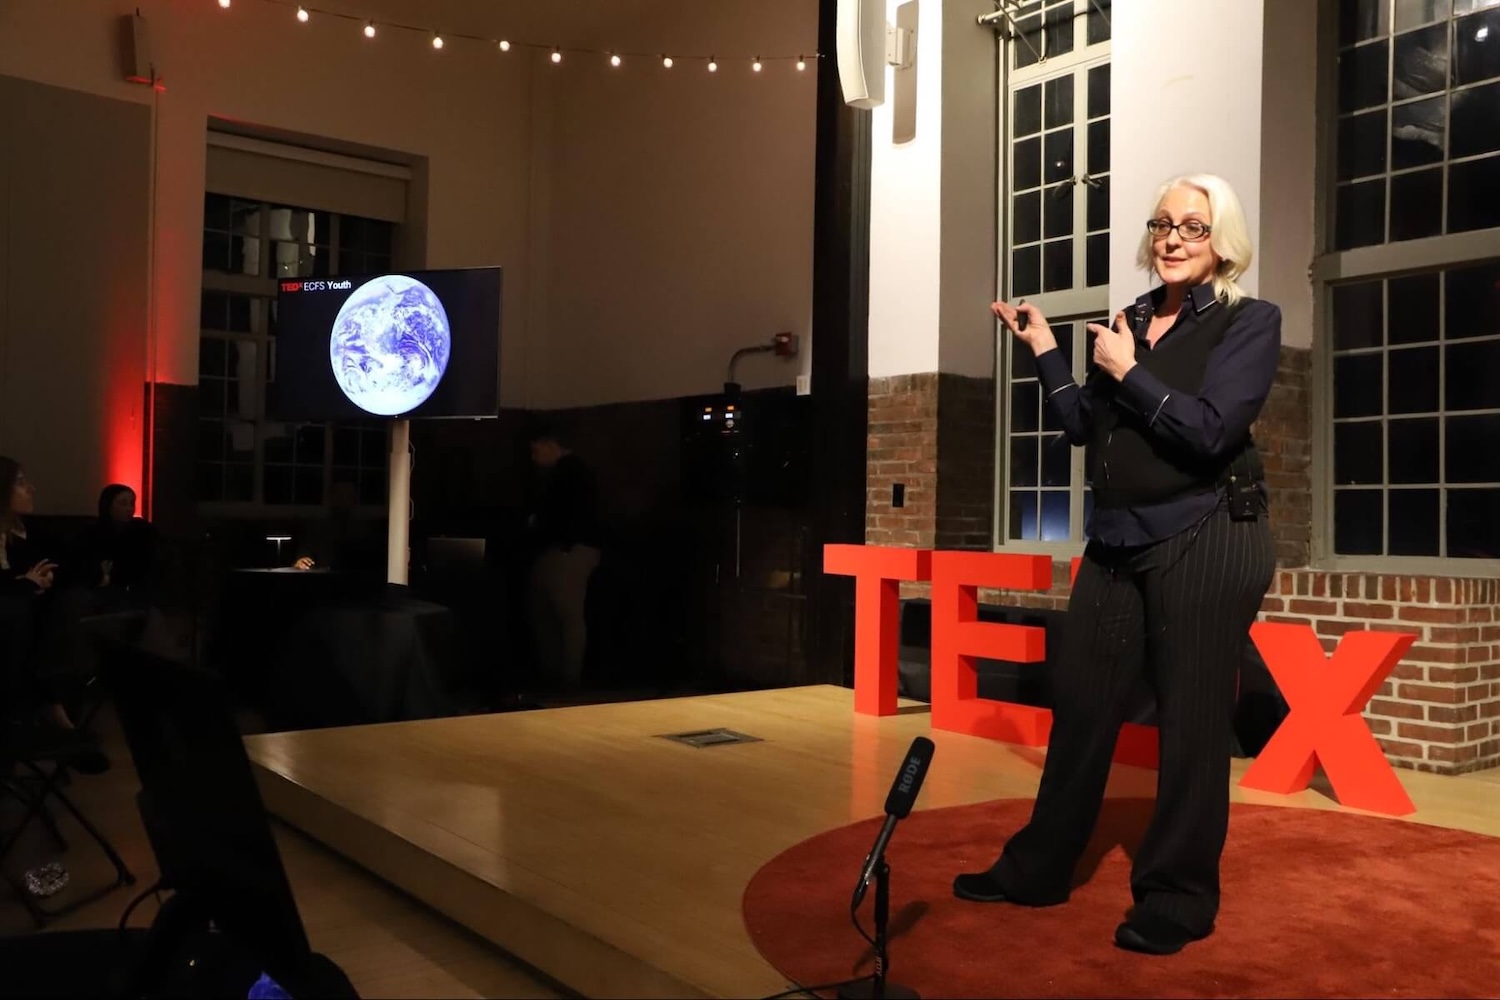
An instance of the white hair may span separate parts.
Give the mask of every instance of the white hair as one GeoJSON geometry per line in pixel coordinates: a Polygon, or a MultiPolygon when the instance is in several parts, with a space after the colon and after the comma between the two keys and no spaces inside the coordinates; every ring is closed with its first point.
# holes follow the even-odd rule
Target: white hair
{"type": "MultiPolygon", "coordinates": [[[[1159,210],[1162,202],[1170,191],[1183,187],[1192,188],[1202,192],[1208,200],[1211,230],[1209,244],[1221,259],[1212,279],[1216,297],[1227,305],[1232,305],[1246,295],[1236,280],[1248,270],[1253,256],[1253,248],[1245,215],[1240,199],[1228,181],[1213,174],[1191,174],[1173,178],[1160,187],[1151,206],[1152,218],[1159,210]]],[[[1154,270],[1153,236],[1143,230],[1137,254],[1137,264],[1148,272],[1154,270]]]]}

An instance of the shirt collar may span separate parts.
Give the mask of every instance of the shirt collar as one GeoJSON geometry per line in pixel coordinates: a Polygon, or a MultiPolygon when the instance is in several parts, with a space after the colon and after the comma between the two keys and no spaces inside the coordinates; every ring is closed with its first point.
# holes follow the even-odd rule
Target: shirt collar
{"type": "MultiPolygon", "coordinates": [[[[1218,301],[1212,281],[1191,288],[1188,297],[1192,303],[1195,315],[1200,315],[1215,305],[1218,301]]],[[[1160,286],[1137,297],[1136,306],[1146,315],[1154,314],[1156,308],[1165,294],[1165,286],[1160,286]]]]}

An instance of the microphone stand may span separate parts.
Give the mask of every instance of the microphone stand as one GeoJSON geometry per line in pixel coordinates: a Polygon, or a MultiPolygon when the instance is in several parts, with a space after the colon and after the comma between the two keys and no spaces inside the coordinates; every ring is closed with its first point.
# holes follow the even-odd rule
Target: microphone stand
{"type": "Polygon", "coordinates": [[[840,988],[837,995],[841,1000],[920,1000],[919,994],[910,988],[887,980],[890,868],[883,856],[875,870],[875,888],[874,973],[871,978],[840,988]]]}

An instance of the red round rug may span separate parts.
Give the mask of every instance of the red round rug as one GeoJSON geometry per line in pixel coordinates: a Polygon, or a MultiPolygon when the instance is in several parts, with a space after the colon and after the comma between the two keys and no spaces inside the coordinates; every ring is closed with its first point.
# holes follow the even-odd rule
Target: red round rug
{"type": "MultiPolygon", "coordinates": [[[[1160,997],[1483,997],[1500,992],[1500,839],[1424,825],[1331,811],[1234,804],[1221,877],[1223,899],[1215,934],[1171,957],[1146,957],[1114,947],[1112,933],[1130,905],[1130,860],[1150,818],[1151,800],[1107,799],[1093,842],[1078,869],[1073,897],[1065,905],[1041,909],[960,901],[950,894],[954,874],[988,868],[1009,836],[1029,819],[1032,801],[1012,799],[914,813],[898,827],[886,854],[892,868],[889,977],[927,997],[1149,996],[1160,997]]],[[[744,920],[764,958],[792,981],[806,985],[840,981],[871,972],[871,950],[849,921],[850,894],[882,820],[874,819],[830,831],[796,845],[762,867],[743,896],[744,920]]],[[[860,911],[865,930],[872,933],[874,885],[860,911]]]]}

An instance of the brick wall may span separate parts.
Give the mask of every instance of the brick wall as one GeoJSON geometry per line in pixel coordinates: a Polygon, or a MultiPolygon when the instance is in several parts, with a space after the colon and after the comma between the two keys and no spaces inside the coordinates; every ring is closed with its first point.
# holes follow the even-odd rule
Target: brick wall
{"type": "Polygon", "coordinates": [[[1329,652],[1343,633],[1353,629],[1393,630],[1417,633],[1418,639],[1363,713],[1389,759],[1398,765],[1442,773],[1458,773],[1500,765],[1500,580],[1333,573],[1300,569],[1279,572],[1263,607],[1264,620],[1312,624],[1329,652]]]}
{"type": "Polygon", "coordinates": [[[1275,383],[1261,415],[1252,430],[1265,466],[1271,513],[1271,526],[1276,545],[1278,565],[1298,567],[1309,565],[1312,511],[1311,496],[1310,386],[1311,350],[1283,347],[1275,383]]]}
{"type": "Polygon", "coordinates": [[[995,422],[994,379],[929,373],[870,379],[867,454],[866,544],[984,550],[991,548],[994,510],[995,422]],[[893,505],[893,488],[897,483],[905,486],[904,506],[893,505]]]}

